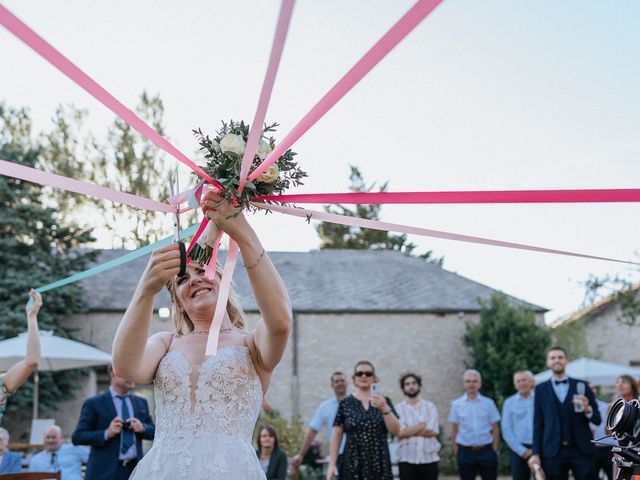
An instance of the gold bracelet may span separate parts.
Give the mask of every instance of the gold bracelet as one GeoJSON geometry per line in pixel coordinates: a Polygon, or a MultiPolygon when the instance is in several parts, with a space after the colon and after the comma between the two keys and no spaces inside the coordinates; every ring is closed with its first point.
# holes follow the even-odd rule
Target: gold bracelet
{"type": "Polygon", "coordinates": [[[244,266],[245,269],[248,270],[255,268],[262,260],[266,253],[265,249],[263,248],[262,252],[256,262],[249,266],[244,266]]]}

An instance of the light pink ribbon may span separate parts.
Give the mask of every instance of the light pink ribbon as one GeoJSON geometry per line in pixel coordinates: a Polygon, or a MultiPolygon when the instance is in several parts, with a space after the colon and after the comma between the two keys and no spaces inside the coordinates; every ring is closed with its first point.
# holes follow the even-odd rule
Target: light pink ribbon
{"type": "Polygon", "coordinates": [[[341,215],[327,212],[268,204],[263,204],[255,202],[254,206],[265,209],[299,217],[309,220],[317,220],[350,226],[387,231],[392,231],[457,241],[539,252],[553,254],[609,261],[634,265],[640,265],[639,263],[611,258],[541,247],[484,238],[404,225],[341,215]]]}
{"type": "Polygon", "coordinates": [[[215,243],[213,249],[212,256],[209,263],[205,266],[205,277],[209,279],[213,279],[216,271],[217,263],[217,259],[221,242],[224,232],[221,230],[219,230],[215,240],[215,243]]]}
{"type": "Polygon", "coordinates": [[[16,163],[0,159],[0,174],[27,181],[50,186],[71,192],[83,194],[147,210],[165,212],[174,212],[175,210],[169,205],[153,200],[103,187],[90,183],[63,176],[42,171],[16,163]]]}
{"type": "Polygon", "coordinates": [[[497,191],[455,191],[433,192],[364,192],[291,194],[254,197],[258,200],[263,200],[292,203],[343,204],[468,204],[503,203],[572,203],[635,202],[640,202],[640,189],[585,189],[581,190],[519,190],[497,191]]]}
{"type": "Polygon", "coordinates": [[[330,90],[303,118],[276,147],[259,167],[254,170],[249,177],[250,182],[254,180],[265,171],[339,101],[372,69],[431,12],[440,4],[442,0],[419,0],[330,90]]]}
{"type": "Polygon", "coordinates": [[[127,123],[142,135],[160,148],[191,168],[212,184],[219,185],[216,181],[211,178],[204,170],[192,161],[134,113],[126,107],[90,77],[3,6],[0,4],[0,23],[12,33],[59,70],[127,123]]]}
{"type": "Polygon", "coordinates": [[[224,316],[227,311],[226,308],[230,292],[233,274],[238,255],[239,248],[236,242],[231,237],[229,240],[229,247],[225,264],[219,286],[217,301],[214,316],[207,341],[205,355],[215,355],[217,351],[217,347],[219,339],[220,330],[224,316]]]}
{"type": "Polygon", "coordinates": [[[238,189],[238,194],[242,193],[247,177],[247,175],[252,164],[262,132],[262,128],[271,96],[286,39],[287,34],[294,5],[294,0],[283,0],[273,41],[270,57],[254,119],[250,127],[250,130],[241,165],[240,182],[238,189]]]}

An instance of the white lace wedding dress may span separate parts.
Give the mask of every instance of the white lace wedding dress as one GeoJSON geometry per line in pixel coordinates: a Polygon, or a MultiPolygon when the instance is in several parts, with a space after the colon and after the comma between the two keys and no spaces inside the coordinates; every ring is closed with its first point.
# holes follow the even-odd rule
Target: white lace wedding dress
{"type": "Polygon", "coordinates": [[[218,350],[217,355],[208,357],[201,366],[192,366],[180,351],[169,351],[159,365],[155,378],[156,430],[153,446],[137,466],[130,478],[137,480],[201,480],[208,479],[243,480],[266,479],[251,443],[253,429],[261,408],[262,392],[261,382],[253,365],[248,348],[239,346],[228,346],[218,350]]]}

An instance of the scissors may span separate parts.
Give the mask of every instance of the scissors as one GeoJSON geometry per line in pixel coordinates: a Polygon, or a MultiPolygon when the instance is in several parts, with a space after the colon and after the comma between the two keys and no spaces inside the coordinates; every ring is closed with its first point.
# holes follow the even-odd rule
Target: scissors
{"type": "MultiPolygon", "coordinates": [[[[176,206],[176,211],[174,215],[174,243],[178,244],[180,251],[180,269],[177,275],[179,277],[185,276],[187,264],[186,257],[186,248],[184,243],[180,239],[180,227],[179,206],[176,206]]],[[[180,191],[179,184],[179,177],[178,172],[176,169],[175,186],[170,178],[169,184],[171,196],[178,195],[180,191]]]]}

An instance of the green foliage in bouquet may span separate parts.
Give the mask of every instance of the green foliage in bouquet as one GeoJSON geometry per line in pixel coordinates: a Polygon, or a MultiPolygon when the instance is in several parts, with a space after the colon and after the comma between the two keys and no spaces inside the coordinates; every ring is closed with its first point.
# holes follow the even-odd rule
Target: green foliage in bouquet
{"type": "MultiPolygon", "coordinates": [[[[253,211],[257,209],[249,203],[257,196],[283,194],[289,187],[303,184],[301,179],[307,176],[307,172],[302,171],[294,160],[296,153],[289,149],[271,166],[253,181],[245,183],[243,192],[239,194],[240,175],[241,163],[249,133],[249,125],[243,122],[236,122],[232,120],[228,123],[222,121],[222,128],[217,131],[214,138],[204,134],[201,129],[193,130],[206,159],[207,163],[203,168],[210,176],[218,181],[223,187],[222,196],[230,202],[237,202],[238,207],[253,211]]],[[[276,145],[275,139],[271,136],[267,138],[266,134],[275,131],[279,124],[275,123],[271,125],[265,124],[256,154],[250,169],[251,173],[269,155],[276,145]]]]}
{"type": "MultiPolygon", "coordinates": [[[[203,167],[206,173],[219,182],[222,186],[221,196],[238,208],[233,216],[238,215],[242,209],[256,211],[257,207],[251,204],[257,196],[282,194],[290,187],[304,184],[300,180],[308,175],[302,171],[294,160],[296,153],[289,149],[279,157],[275,163],[253,181],[245,183],[242,193],[238,192],[240,181],[241,165],[250,129],[248,123],[231,121],[227,123],[222,121],[222,127],[213,138],[203,133],[201,129],[193,130],[207,163],[203,167]]],[[[189,258],[201,264],[208,264],[211,259],[216,241],[217,230],[210,222],[200,238],[190,251],[189,258]]],[[[249,172],[253,172],[268,156],[276,146],[275,139],[271,136],[267,137],[267,133],[275,131],[278,124],[265,125],[249,172]]],[[[284,204],[285,203],[261,200],[259,202],[284,204]]]]}

